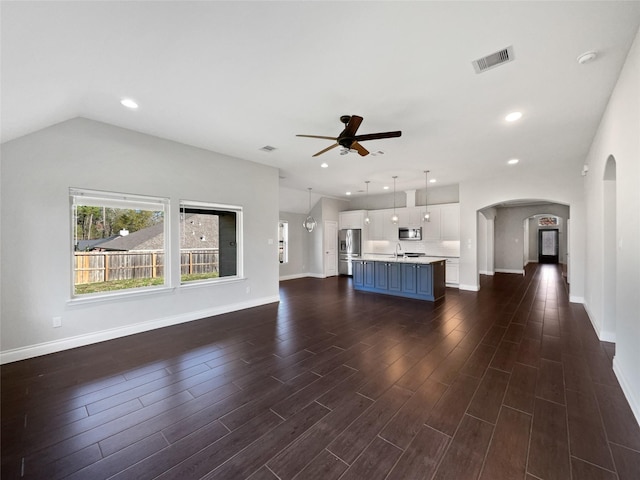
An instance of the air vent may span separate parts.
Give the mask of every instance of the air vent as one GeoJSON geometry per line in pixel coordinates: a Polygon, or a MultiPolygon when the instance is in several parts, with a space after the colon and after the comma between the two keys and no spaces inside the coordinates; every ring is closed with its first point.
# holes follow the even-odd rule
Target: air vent
{"type": "Polygon", "coordinates": [[[480,73],[495,67],[512,61],[515,59],[512,45],[504,49],[476,60],[472,62],[475,72],[480,73]]]}
{"type": "Polygon", "coordinates": [[[277,148],[269,145],[267,145],[263,147],[259,149],[259,150],[267,152],[271,152],[275,150],[277,148]]]}

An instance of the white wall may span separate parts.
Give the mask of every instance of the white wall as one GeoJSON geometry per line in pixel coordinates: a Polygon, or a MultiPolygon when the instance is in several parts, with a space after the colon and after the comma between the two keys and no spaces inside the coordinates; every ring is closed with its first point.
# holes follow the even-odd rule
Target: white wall
{"type": "MultiPolygon", "coordinates": [[[[591,220],[586,227],[587,247],[587,272],[585,290],[585,305],[595,329],[602,339],[616,339],[614,369],[636,417],[640,421],[640,333],[640,219],[640,34],[637,34],[588,154],[586,162],[590,169],[585,178],[586,206],[591,220]],[[606,161],[612,155],[616,162],[616,267],[614,271],[615,279],[608,278],[604,267],[605,257],[604,239],[606,234],[603,206],[605,198],[604,174],[606,161]],[[605,307],[604,282],[616,282],[615,319],[609,319],[604,316],[605,307]]],[[[576,235],[572,221],[572,237],[576,235]]]]}
{"type": "MultiPolygon", "coordinates": [[[[278,173],[276,169],[81,118],[77,118],[3,144],[1,169],[2,269],[1,273],[2,361],[6,362],[171,324],[278,300],[277,224],[278,220],[278,173]],[[178,239],[179,217],[178,202],[182,199],[237,205],[244,207],[244,280],[221,284],[184,288],[115,300],[81,304],[70,304],[71,255],[69,187],[168,197],[171,201],[171,236],[178,239]],[[62,316],[62,328],[52,328],[52,316],[62,316]]],[[[176,267],[171,274],[174,286],[179,284],[179,272],[176,267]]],[[[179,245],[174,241],[169,248],[176,259],[179,245]]]]}

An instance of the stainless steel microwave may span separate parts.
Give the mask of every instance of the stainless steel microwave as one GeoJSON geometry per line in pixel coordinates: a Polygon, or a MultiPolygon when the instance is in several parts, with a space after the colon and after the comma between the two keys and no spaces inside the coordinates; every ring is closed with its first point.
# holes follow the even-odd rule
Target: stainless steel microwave
{"type": "Polygon", "coordinates": [[[400,227],[398,231],[398,236],[399,240],[422,240],[422,228],[420,227],[414,228],[400,227]]]}

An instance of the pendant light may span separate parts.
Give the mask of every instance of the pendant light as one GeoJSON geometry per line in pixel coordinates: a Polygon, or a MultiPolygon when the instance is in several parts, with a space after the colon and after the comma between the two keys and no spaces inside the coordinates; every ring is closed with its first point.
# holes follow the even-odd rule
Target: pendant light
{"type": "Polygon", "coordinates": [[[391,218],[391,222],[394,224],[397,224],[399,220],[397,215],[396,212],[396,182],[397,176],[393,176],[394,185],[393,192],[393,214],[391,218]]]}
{"type": "Polygon", "coordinates": [[[370,181],[365,181],[366,187],[366,198],[365,205],[366,211],[365,215],[364,222],[365,225],[369,225],[371,222],[371,220],[368,213],[368,195],[369,185],[370,181]]]}
{"type": "Polygon", "coordinates": [[[309,192],[309,215],[308,215],[303,223],[303,227],[310,233],[315,229],[316,223],[315,219],[311,216],[311,192],[312,188],[308,188],[309,192]]]}
{"type": "Polygon", "coordinates": [[[426,222],[430,222],[430,213],[428,210],[428,198],[427,194],[428,186],[428,176],[429,170],[424,170],[425,176],[425,212],[423,217],[423,221],[426,222]]]}

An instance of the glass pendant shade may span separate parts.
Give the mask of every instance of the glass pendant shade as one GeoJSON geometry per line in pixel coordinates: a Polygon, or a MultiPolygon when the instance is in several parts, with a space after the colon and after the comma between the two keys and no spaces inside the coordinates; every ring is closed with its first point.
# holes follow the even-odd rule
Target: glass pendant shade
{"type": "Polygon", "coordinates": [[[311,233],[315,228],[317,224],[317,223],[313,217],[310,213],[311,209],[311,188],[308,188],[309,192],[309,215],[308,215],[303,223],[303,227],[307,232],[311,233]]]}
{"type": "Polygon", "coordinates": [[[393,214],[391,218],[391,222],[394,224],[398,224],[399,219],[397,214],[396,213],[396,182],[397,176],[393,176],[394,185],[393,190],[393,214]]]}
{"type": "Polygon", "coordinates": [[[316,222],[314,218],[310,215],[309,214],[303,223],[303,227],[310,233],[313,231],[317,223],[316,222]]]}
{"type": "Polygon", "coordinates": [[[428,210],[428,199],[427,195],[428,183],[428,176],[429,170],[424,170],[425,176],[425,212],[423,218],[423,222],[430,222],[430,213],[428,210]]]}
{"type": "Polygon", "coordinates": [[[371,220],[368,213],[368,193],[369,185],[370,181],[365,181],[366,187],[366,203],[365,201],[366,210],[365,214],[364,223],[365,225],[369,225],[371,222],[371,220]]]}

